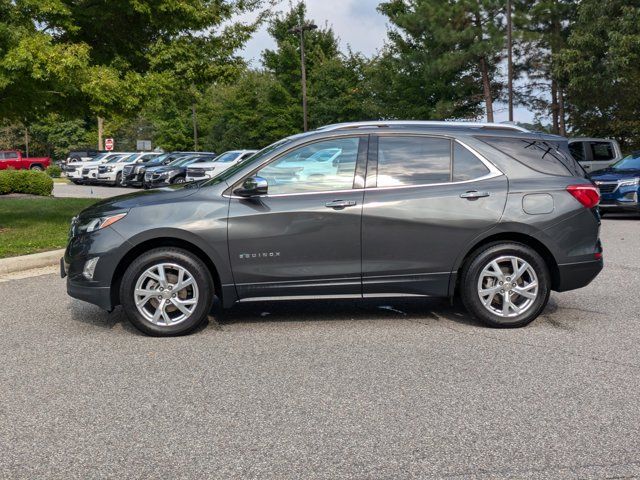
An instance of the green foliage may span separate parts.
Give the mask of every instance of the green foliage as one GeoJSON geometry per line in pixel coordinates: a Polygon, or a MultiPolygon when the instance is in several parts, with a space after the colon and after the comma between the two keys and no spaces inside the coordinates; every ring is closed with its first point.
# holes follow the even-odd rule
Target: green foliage
{"type": "Polygon", "coordinates": [[[50,166],[46,168],[45,173],[50,176],[48,177],[55,178],[60,178],[62,173],[62,171],[60,167],[56,165],[50,165],[50,166]]]}
{"type": "Polygon", "coordinates": [[[483,99],[483,87],[480,62],[484,62],[488,71],[492,96],[496,97],[500,90],[495,73],[504,48],[504,35],[500,19],[504,3],[498,0],[462,0],[454,2],[443,2],[439,0],[416,0],[409,2],[402,0],[391,0],[380,4],[379,9],[390,21],[392,28],[389,32],[389,45],[381,57],[375,80],[375,90],[379,93],[388,116],[396,118],[433,119],[476,117],[481,113],[480,103],[483,99]]]}
{"type": "Polygon", "coordinates": [[[46,173],[42,172],[27,170],[16,170],[9,169],[0,171],[0,195],[15,193],[29,194],[43,196],[50,196],[53,190],[53,180],[46,173]]]}
{"type": "Polygon", "coordinates": [[[640,51],[640,0],[582,0],[579,9],[579,16],[568,41],[568,48],[560,54],[558,72],[567,82],[567,98],[570,123],[579,134],[618,138],[624,148],[640,148],[640,51]]]}

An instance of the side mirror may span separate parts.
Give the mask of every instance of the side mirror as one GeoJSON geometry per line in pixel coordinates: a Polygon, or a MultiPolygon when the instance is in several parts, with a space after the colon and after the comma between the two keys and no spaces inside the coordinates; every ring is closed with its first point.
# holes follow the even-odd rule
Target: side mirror
{"type": "Polygon", "coordinates": [[[243,182],[242,186],[234,190],[234,194],[238,196],[245,197],[250,197],[263,195],[267,194],[268,190],[268,184],[267,180],[261,177],[253,176],[248,178],[243,182]]]}

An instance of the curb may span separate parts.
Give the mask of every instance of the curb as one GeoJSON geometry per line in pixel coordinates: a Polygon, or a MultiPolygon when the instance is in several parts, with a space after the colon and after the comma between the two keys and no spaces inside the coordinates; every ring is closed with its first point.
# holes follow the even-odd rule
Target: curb
{"type": "Polygon", "coordinates": [[[64,249],[51,251],[28,255],[0,259],[0,275],[1,275],[50,266],[58,265],[65,252],[64,249]]]}

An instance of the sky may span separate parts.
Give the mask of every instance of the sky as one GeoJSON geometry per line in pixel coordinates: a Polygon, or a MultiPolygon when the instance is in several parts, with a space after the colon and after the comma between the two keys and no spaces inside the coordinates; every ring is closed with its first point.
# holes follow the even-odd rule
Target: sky
{"type": "MultiPolygon", "coordinates": [[[[381,0],[306,0],[307,10],[307,17],[320,26],[327,25],[332,28],[339,39],[342,51],[346,51],[349,47],[354,51],[363,53],[367,56],[371,56],[381,49],[386,41],[388,25],[385,17],[377,11],[377,7],[381,0]]],[[[242,52],[242,56],[254,67],[260,67],[261,52],[265,49],[275,47],[275,43],[268,34],[264,25],[246,45],[242,52]]],[[[494,119],[498,122],[505,121],[509,118],[505,104],[495,103],[494,108],[494,119]]],[[[525,109],[517,107],[514,112],[515,121],[523,122],[533,122],[533,114],[525,109]]],[[[275,10],[285,11],[290,8],[290,0],[282,0],[276,3],[275,10]]],[[[246,15],[239,20],[249,21],[253,19],[251,15],[246,15]]]]}

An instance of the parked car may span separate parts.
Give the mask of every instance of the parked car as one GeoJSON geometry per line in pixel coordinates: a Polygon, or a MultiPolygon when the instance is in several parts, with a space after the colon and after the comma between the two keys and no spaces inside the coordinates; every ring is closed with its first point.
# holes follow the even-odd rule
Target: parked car
{"type": "MultiPolygon", "coordinates": [[[[83,173],[85,168],[96,167],[101,164],[106,162],[113,158],[124,154],[124,152],[109,152],[107,153],[103,153],[98,155],[91,160],[87,161],[78,161],[70,162],[63,166],[62,170],[64,175],[75,184],[80,184],[84,183],[83,173]]],[[[87,175],[89,172],[87,169],[87,175]]]]}
{"type": "Polygon", "coordinates": [[[106,200],[81,212],[72,222],[70,238],[60,269],[70,295],[110,310],[120,303],[135,327],[148,334],[162,336],[189,333],[205,320],[217,296],[224,308],[240,302],[286,299],[395,297],[460,297],[470,314],[493,327],[520,327],[534,320],[546,306],[551,290],[564,291],[586,286],[603,268],[602,249],[599,237],[598,190],[569,153],[566,139],[497,124],[454,124],[422,122],[365,122],[330,126],[281,140],[205,182],[190,183],[106,200]],[[316,160],[326,153],[330,158],[319,171],[316,160]],[[311,159],[312,175],[306,175],[305,159],[311,159]]]}
{"type": "Polygon", "coordinates": [[[209,162],[187,167],[186,181],[189,182],[211,178],[257,152],[257,150],[234,150],[232,151],[228,151],[220,155],[209,162]]]}
{"type": "Polygon", "coordinates": [[[618,212],[631,212],[640,213],[640,206],[639,202],[640,192],[640,151],[636,151],[616,163],[610,167],[592,174],[591,178],[595,183],[599,189],[602,196],[600,206],[601,213],[618,212]]]}
{"type": "Polygon", "coordinates": [[[144,188],[156,188],[173,184],[178,184],[185,183],[186,179],[186,174],[188,166],[208,162],[215,158],[215,154],[198,154],[181,157],[167,165],[154,168],[147,168],[145,173],[144,184],[144,188]]]}
{"type": "Polygon", "coordinates": [[[148,153],[137,153],[123,156],[122,158],[115,160],[111,160],[105,164],[98,166],[97,183],[111,185],[115,186],[118,185],[122,186],[123,174],[123,170],[126,165],[133,165],[146,162],[158,157],[161,153],[146,152],[148,153]]]}
{"type": "Polygon", "coordinates": [[[85,150],[74,150],[70,151],[66,159],[59,163],[65,164],[83,161],[89,161],[93,159],[99,155],[105,153],[110,153],[104,150],[98,150],[89,149],[85,150]]]}
{"type": "Polygon", "coordinates": [[[0,151],[0,170],[11,168],[14,169],[27,169],[40,171],[44,171],[51,163],[50,157],[24,157],[20,150],[7,150],[5,151],[0,151]]]}
{"type": "Polygon", "coordinates": [[[604,169],[622,159],[622,153],[619,145],[616,140],[601,138],[571,138],[568,141],[571,154],[587,172],[593,172],[604,169]]]}
{"type": "Polygon", "coordinates": [[[162,154],[150,160],[140,163],[132,165],[126,165],[123,170],[122,186],[129,186],[142,187],[144,184],[144,177],[147,168],[153,168],[166,165],[174,161],[179,158],[199,153],[200,152],[177,152],[175,151],[162,154]]]}
{"type": "Polygon", "coordinates": [[[119,161],[135,153],[136,152],[118,152],[110,156],[98,161],[85,162],[83,166],[82,173],[82,182],[85,184],[92,183],[96,183],[98,180],[98,170],[101,165],[109,163],[114,163],[119,161]]]}

